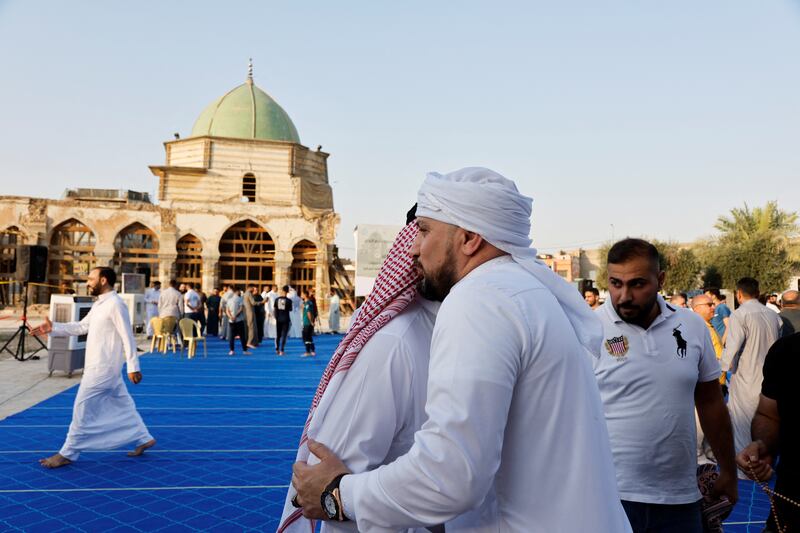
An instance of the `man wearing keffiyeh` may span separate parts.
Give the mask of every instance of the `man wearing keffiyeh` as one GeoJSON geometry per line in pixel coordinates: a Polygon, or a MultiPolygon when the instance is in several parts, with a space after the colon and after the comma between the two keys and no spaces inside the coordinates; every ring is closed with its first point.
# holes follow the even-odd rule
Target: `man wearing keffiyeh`
{"type": "MultiPolygon", "coordinates": [[[[425,393],[431,334],[439,304],[418,296],[415,285],[420,279],[407,252],[417,235],[417,226],[412,217],[410,223],[399,233],[382,266],[372,290],[326,368],[313,400],[297,454],[297,461],[316,463],[317,459],[309,450],[309,438],[323,442],[338,454],[350,470],[357,472],[366,471],[388,463],[406,452],[412,446],[414,433],[424,422],[425,393]]],[[[302,511],[292,501],[296,493],[291,487],[287,494],[279,532],[312,531],[315,523],[302,517],[302,511]]],[[[325,523],[324,531],[357,531],[355,522],[325,523]]]]}

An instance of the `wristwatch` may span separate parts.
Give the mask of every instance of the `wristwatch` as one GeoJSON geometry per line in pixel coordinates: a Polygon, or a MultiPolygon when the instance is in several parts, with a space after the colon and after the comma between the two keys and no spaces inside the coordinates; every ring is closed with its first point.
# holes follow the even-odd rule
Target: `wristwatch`
{"type": "Polygon", "coordinates": [[[321,506],[328,519],[341,522],[350,520],[345,516],[341,499],[339,485],[342,478],[347,474],[343,473],[333,479],[323,492],[321,496],[321,506]]]}

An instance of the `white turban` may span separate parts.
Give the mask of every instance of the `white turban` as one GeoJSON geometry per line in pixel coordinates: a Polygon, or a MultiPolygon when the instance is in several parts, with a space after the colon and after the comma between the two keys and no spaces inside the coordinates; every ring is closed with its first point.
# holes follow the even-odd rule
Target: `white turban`
{"type": "Polygon", "coordinates": [[[599,356],[602,339],[602,326],[576,289],[555,273],[537,257],[537,250],[531,247],[532,241],[529,236],[532,199],[520,194],[514,182],[489,169],[478,167],[468,167],[443,175],[433,172],[429,173],[418,193],[416,216],[429,218],[457,226],[480,235],[489,243],[507,253],[551,291],[563,309],[582,345],[595,356],[599,356]]]}

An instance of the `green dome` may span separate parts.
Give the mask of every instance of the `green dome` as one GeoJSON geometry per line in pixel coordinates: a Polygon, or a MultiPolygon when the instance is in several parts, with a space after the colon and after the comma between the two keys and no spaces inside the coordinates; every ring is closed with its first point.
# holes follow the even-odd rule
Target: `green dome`
{"type": "Polygon", "coordinates": [[[294,142],[299,144],[300,140],[296,129],[288,115],[269,95],[253,84],[250,78],[245,83],[233,89],[210,104],[200,115],[193,127],[191,136],[210,136],[294,142]]]}

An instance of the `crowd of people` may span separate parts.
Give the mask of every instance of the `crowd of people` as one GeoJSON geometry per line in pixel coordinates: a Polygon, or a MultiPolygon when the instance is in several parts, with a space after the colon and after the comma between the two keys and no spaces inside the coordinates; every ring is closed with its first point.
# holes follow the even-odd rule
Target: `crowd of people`
{"type": "MultiPolygon", "coordinates": [[[[284,356],[287,338],[302,338],[305,348],[304,357],[316,356],[313,338],[316,330],[321,329],[321,321],[314,288],[298,292],[294,287],[286,285],[279,292],[277,286],[263,286],[260,292],[256,284],[251,284],[243,289],[235,285],[224,284],[221,289],[214,288],[209,296],[192,283],[179,283],[173,279],[163,291],[159,281],[154,281],[146,291],[144,299],[147,312],[147,335],[150,339],[154,334],[151,318],[160,317],[188,318],[200,323],[200,333],[218,337],[229,342],[229,355],[235,355],[235,341],[239,338],[243,355],[252,355],[251,350],[260,347],[266,339],[273,339],[276,355],[284,356]]],[[[338,333],[340,326],[340,297],[332,288],[329,297],[329,333],[338,333]]],[[[175,333],[181,345],[180,329],[176,329],[175,333]]]]}
{"type": "MultiPolygon", "coordinates": [[[[722,531],[721,523],[738,500],[738,477],[754,479],[770,494],[771,512],[764,532],[782,533],[800,530],[799,407],[793,388],[800,365],[800,333],[796,333],[798,293],[790,291],[774,302],[780,313],[760,302],[759,281],[746,277],[737,281],[733,311],[719,290],[664,298],[658,249],[646,240],[627,238],[613,244],[608,253],[608,298],[601,304],[594,290],[582,295],[539,260],[529,238],[532,200],[519,193],[514,182],[488,169],[471,167],[447,174],[430,173],[373,286],[322,375],[302,434],[278,532],[313,531],[319,519],[325,531],[455,531],[697,533],[722,531]],[[765,485],[776,469],[774,490],[765,485]]],[[[52,469],[74,461],[82,450],[134,442],[134,456],[155,444],[120,380],[121,366],[126,359],[131,382],[142,380],[126,309],[113,290],[113,270],[94,269],[88,285],[99,302],[80,323],[41,325],[34,334],[88,335],[86,360],[92,379],[82,381],[64,449],[41,462],[52,469]]],[[[263,306],[284,313],[275,322],[278,355],[297,308],[288,286],[258,299],[255,286],[242,293],[231,287],[218,296],[218,313],[205,321],[217,321],[231,344],[238,335],[245,351],[259,342],[258,325],[249,319],[247,307],[263,306]]],[[[202,313],[202,296],[189,286],[183,296],[173,283],[159,297],[159,308],[183,305],[187,314],[202,313]]],[[[301,312],[313,329],[314,305],[307,294],[301,312]]],[[[306,337],[306,354],[314,354],[313,338],[306,337]]]]}

